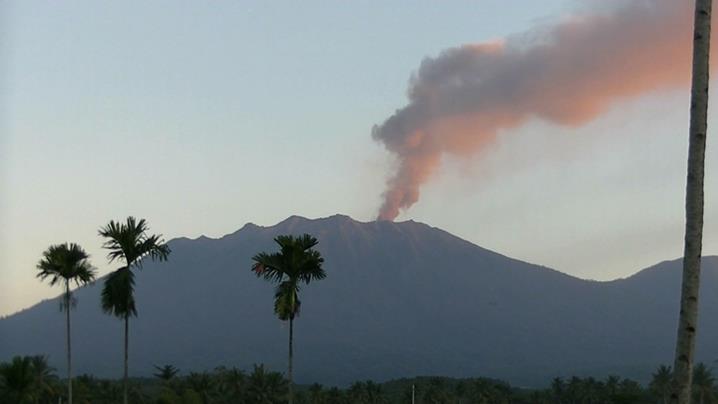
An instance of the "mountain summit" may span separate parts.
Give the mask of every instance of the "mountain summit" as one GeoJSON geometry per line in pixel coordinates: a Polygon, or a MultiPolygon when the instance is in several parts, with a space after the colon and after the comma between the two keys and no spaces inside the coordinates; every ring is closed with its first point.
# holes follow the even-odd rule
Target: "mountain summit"
{"type": "MultiPolygon", "coordinates": [[[[358,222],[344,215],[312,220],[294,215],[270,228],[249,224],[221,238],[175,239],[169,242],[173,251],[169,263],[147,263],[137,274],[136,299],[140,315],[130,323],[131,375],[150,375],[153,364],[172,364],[185,371],[199,371],[221,365],[249,368],[253,363],[265,363],[276,371],[285,369],[286,325],[274,317],[272,286],[258,279],[250,272],[252,254],[275,249],[272,238],[280,234],[312,233],[320,240],[318,248],[326,259],[327,279],[302,289],[302,312],[295,324],[295,373],[298,383],[342,384],[361,379],[381,380],[415,375],[484,376],[499,378],[521,385],[545,385],[554,376],[619,374],[645,380],[659,364],[671,362],[677,321],[681,261],[663,262],[628,278],[609,282],[586,281],[543,267],[516,260],[479,247],[439,229],[418,222],[358,222]]],[[[107,377],[117,377],[121,374],[122,342],[121,322],[100,312],[100,292],[104,278],[77,291],[78,305],[73,316],[74,361],[78,373],[88,372],[107,377]]],[[[48,354],[55,367],[62,367],[64,340],[63,316],[58,311],[59,299],[51,299],[0,320],[0,361],[21,354],[48,354]]],[[[718,289],[718,257],[705,257],[701,320],[698,343],[698,359],[714,360],[718,352],[718,294],[712,292],[718,289]]]]}

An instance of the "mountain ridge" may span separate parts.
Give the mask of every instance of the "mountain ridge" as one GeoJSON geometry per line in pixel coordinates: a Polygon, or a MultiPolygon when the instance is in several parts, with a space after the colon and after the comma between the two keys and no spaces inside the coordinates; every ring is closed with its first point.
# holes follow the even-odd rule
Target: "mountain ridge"
{"type": "MultiPolygon", "coordinates": [[[[483,376],[502,378],[520,385],[542,385],[556,375],[616,373],[645,380],[659,363],[669,363],[672,353],[680,275],[680,261],[665,261],[628,277],[610,281],[585,280],[555,270],[508,257],[421,222],[360,222],[342,214],[316,220],[294,215],[272,226],[245,225],[237,231],[219,237],[175,238],[169,241],[173,251],[168,263],[148,263],[137,274],[137,298],[139,317],[131,320],[131,373],[148,376],[154,363],[171,363],[185,370],[200,370],[222,365],[248,367],[261,361],[280,371],[285,365],[286,328],[272,313],[272,286],[254,277],[249,269],[253,253],[275,249],[272,238],[278,234],[307,232],[320,238],[319,248],[326,260],[327,279],[302,289],[303,314],[296,323],[297,381],[341,384],[368,378],[379,380],[416,375],[483,376]]],[[[82,349],[76,349],[76,368],[103,376],[117,376],[121,357],[121,322],[102,313],[98,306],[102,279],[76,292],[79,304],[73,315],[73,339],[82,349]]],[[[16,354],[48,353],[54,366],[61,368],[64,328],[55,298],[0,319],[0,361],[16,354]]],[[[718,328],[710,323],[700,328],[699,355],[710,359],[718,354],[718,328]]],[[[718,257],[704,257],[704,288],[718,288],[718,257]]],[[[718,299],[704,292],[702,319],[718,315],[718,299]]]]}

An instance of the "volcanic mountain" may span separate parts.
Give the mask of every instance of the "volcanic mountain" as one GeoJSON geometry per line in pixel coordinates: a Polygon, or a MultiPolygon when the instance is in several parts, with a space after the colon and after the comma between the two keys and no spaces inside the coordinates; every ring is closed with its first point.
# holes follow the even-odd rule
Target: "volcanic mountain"
{"type": "MultiPolygon", "coordinates": [[[[139,316],[130,321],[130,372],[136,376],[151,374],[153,364],[172,364],[185,371],[200,371],[222,365],[246,368],[261,362],[276,370],[285,370],[287,327],[273,315],[273,287],[250,272],[251,258],[256,252],[275,250],[273,239],[276,235],[310,233],[319,239],[328,277],[301,290],[302,311],[295,325],[295,379],[300,383],[344,384],[363,379],[383,380],[414,375],[487,376],[526,386],[545,385],[553,376],[614,374],[646,380],[659,364],[671,364],[676,329],[680,283],[680,261],[663,262],[624,279],[607,282],[582,280],[548,268],[516,260],[482,248],[439,229],[418,222],[358,222],[343,215],[314,220],[293,216],[270,228],[249,224],[221,238],[174,239],[169,242],[172,252],[168,263],[147,262],[137,273],[136,296],[139,316]]],[[[103,278],[78,290],[73,320],[74,365],[77,373],[91,373],[104,377],[120,377],[122,369],[122,321],[102,313],[99,302],[103,278]]],[[[54,367],[64,368],[64,320],[56,297],[0,320],[0,361],[22,354],[48,354],[54,367]]],[[[704,257],[698,358],[711,363],[718,355],[718,257],[704,257]]]]}

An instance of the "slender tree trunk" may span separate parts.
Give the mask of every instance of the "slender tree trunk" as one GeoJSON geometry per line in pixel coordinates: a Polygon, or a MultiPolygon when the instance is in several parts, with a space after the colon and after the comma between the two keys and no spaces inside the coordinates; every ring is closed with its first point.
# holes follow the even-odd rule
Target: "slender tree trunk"
{"type": "Polygon", "coordinates": [[[696,0],[694,28],[692,82],[691,97],[688,168],[686,194],[686,225],[684,245],[683,273],[679,321],[674,364],[673,390],[670,403],[689,404],[691,395],[692,367],[695,348],[695,338],[697,329],[702,239],[704,195],[703,191],[709,79],[709,59],[712,0],[696,0]]]}
{"type": "Polygon", "coordinates": [[[71,324],[70,320],[71,298],[69,280],[66,280],[65,308],[66,312],[66,330],[67,336],[66,340],[67,346],[67,367],[68,389],[68,403],[72,404],[73,400],[72,385],[72,376],[71,353],[71,324]]]}
{"type": "Polygon", "coordinates": [[[292,367],[293,361],[293,318],[294,317],[290,316],[289,323],[289,354],[288,369],[289,391],[289,396],[288,400],[289,404],[293,404],[293,365],[292,367]]]}
{"type": "Polygon", "coordinates": [[[125,321],[124,344],[124,366],[123,389],[123,403],[128,404],[128,334],[129,314],[125,314],[125,321]]]}

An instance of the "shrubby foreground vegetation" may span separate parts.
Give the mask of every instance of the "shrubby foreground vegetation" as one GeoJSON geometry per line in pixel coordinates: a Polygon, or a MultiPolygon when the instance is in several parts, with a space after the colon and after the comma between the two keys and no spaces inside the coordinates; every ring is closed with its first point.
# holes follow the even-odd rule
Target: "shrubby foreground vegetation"
{"type": "MultiPolygon", "coordinates": [[[[611,376],[605,379],[571,377],[566,379],[557,378],[545,389],[521,389],[501,381],[484,378],[455,379],[442,377],[422,377],[378,383],[371,381],[358,381],[345,388],[323,386],[319,384],[295,386],[294,401],[301,404],[376,404],[411,403],[413,390],[416,404],[526,404],[561,403],[572,404],[649,403],[666,403],[670,392],[671,368],[662,365],[655,372],[649,385],[643,386],[635,381],[611,376]]],[[[171,365],[156,366],[153,378],[132,378],[129,383],[129,402],[142,404],[277,404],[286,402],[289,391],[289,381],[281,374],[256,364],[250,372],[235,368],[219,367],[209,372],[194,372],[184,373],[171,365]]],[[[44,356],[23,356],[0,364],[0,404],[55,403],[67,401],[66,381],[59,378],[44,356]]],[[[80,375],[74,379],[74,403],[110,404],[121,403],[123,399],[123,384],[121,380],[100,379],[87,375],[80,375]]],[[[695,367],[693,378],[694,403],[708,404],[718,402],[718,393],[712,371],[702,363],[695,367]]]]}

